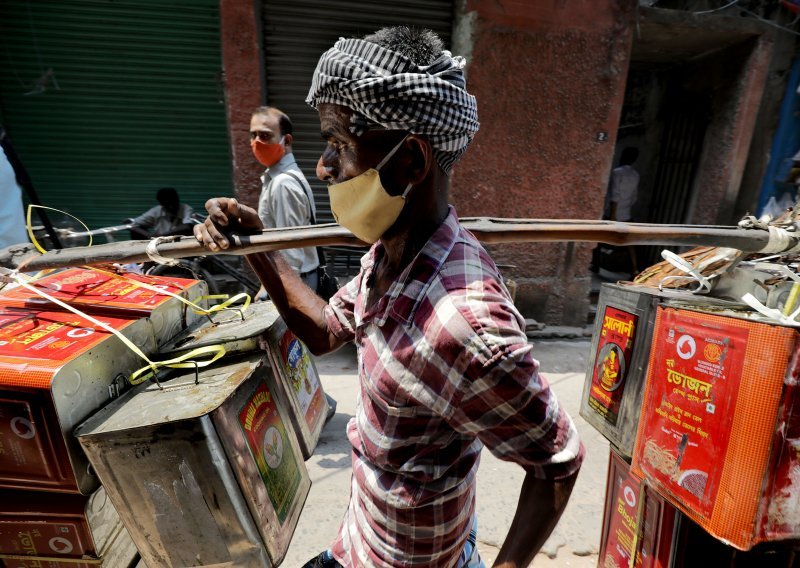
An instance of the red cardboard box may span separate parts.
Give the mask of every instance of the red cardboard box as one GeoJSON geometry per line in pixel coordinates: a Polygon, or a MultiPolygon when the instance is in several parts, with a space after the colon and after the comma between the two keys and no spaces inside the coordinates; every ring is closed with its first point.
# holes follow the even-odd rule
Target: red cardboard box
{"type": "Polygon", "coordinates": [[[138,553],[115,508],[102,487],[89,497],[77,495],[58,495],[18,491],[0,491],[0,563],[6,568],[90,568],[97,567],[116,568],[129,566],[137,558],[138,553]],[[78,562],[84,558],[88,562],[78,562]]]}
{"type": "Polygon", "coordinates": [[[641,479],[631,473],[629,464],[612,448],[610,454],[605,506],[598,566],[602,568],[630,568],[631,555],[635,552],[634,568],[665,568],[672,566],[671,561],[672,542],[676,518],[676,510],[654,491],[648,487],[643,487],[641,479]]]}
{"type": "MultiPolygon", "coordinates": [[[[186,304],[171,296],[138,285],[144,284],[181,296],[194,303],[198,303],[198,298],[207,294],[206,282],[179,278],[152,276],[130,273],[119,274],[105,270],[86,268],[70,268],[41,278],[33,282],[32,286],[51,296],[84,312],[128,319],[150,317],[159,347],[189,324],[203,317],[197,314],[186,304]]],[[[19,286],[0,292],[0,301],[39,309],[58,310],[62,308],[25,287],[19,286]]]]}
{"type": "Polygon", "coordinates": [[[800,537],[800,404],[798,394],[798,331],[790,328],[741,318],[742,314],[722,315],[664,307],[658,309],[642,411],[633,459],[633,469],[690,518],[715,537],[743,551],[760,542],[800,537]]]}
{"type": "MultiPolygon", "coordinates": [[[[81,492],[87,496],[98,487],[98,482],[72,433],[74,427],[127,387],[127,374],[146,364],[118,338],[90,321],[69,312],[41,311],[0,305],[0,487],[52,491],[81,492]]],[[[155,351],[155,343],[149,319],[133,320],[95,316],[98,320],[121,332],[147,354],[155,351]]]]}

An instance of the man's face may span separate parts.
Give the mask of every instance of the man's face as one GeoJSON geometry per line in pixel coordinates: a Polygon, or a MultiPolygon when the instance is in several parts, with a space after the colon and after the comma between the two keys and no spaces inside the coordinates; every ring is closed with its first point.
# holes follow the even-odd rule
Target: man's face
{"type": "MultiPolygon", "coordinates": [[[[405,132],[380,130],[368,131],[358,137],[353,135],[349,129],[352,110],[340,105],[324,103],[318,106],[322,136],[327,145],[318,161],[316,172],[319,179],[330,184],[340,183],[352,178],[377,165],[406,134],[405,132]]],[[[392,193],[391,175],[381,176],[388,191],[392,193]]],[[[391,169],[391,161],[383,168],[387,170],[391,169]]]]}
{"type": "Polygon", "coordinates": [[[173,215],[177,214],[180,204],[178,200],[170,196],[163,197],[159,202],[167,211],[173,215]]]}
{"type": "Polygon", "coordinates": [[[250,130],[250,140],[257,138],[266,143],[278,143],[281,137],[278,117],[271,114],[255,114],[251,117],[250,130]]]}

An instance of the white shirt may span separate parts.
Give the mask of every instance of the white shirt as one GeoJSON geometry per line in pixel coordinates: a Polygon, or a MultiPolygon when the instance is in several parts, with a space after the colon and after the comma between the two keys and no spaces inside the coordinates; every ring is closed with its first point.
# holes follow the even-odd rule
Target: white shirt
{"type": "MultiPolygon", "coordinates": [[[[608,201],[617,203],[616,210],[616,220],[623,221],[630,221],[632,218],[632,209],[637,200],[638,192],[638,186],[640,177],[637,171],[631,165],[624,165],[618,167],[613,170],[611,176],[608,201]]],[[[606,215],[608,215],[610,210],[610,202],[607,206],[606,215]]]]}
{"type": "Polygon", "coordinates": [[[25,218],[21,195],[21,189],[17,182],[15,173],[3,149],[0,147],[0,248],[4,248],[14,244],[25,243],[29,241],[25,225],[25,218]]]}
{"type": "MultiPolygon", "coordinates": [[[[293,154],[285,154],[279,162],[268,168],[262,176],[262,191],[259,199],[258,214],[265,228],[276,228],[311,225],[312,210],[316,218],[315,204],[309,197],[311,193],[310,188],[299,182],[295,175],[305,182],[305,177],[297,165],[293,154]],[[288,174],[290,170],[294,175],[288,174]]],[[[287,263],[300,275],[316,269],[319,263],[315,247],[286,249],[282,251],[287,263]]]]}
{"type": "Polygon", "coordinates": [[[186,204],[180,204],[176,215],[173,215],[162,206],[158,205],[150,209],[143,214],[133,219],[135,225],[142,228],[149,229],[152,234],[157,235],[169,235],[182,225],[192,224],[192,215],[194,212],[193,208],[186,204]]]}

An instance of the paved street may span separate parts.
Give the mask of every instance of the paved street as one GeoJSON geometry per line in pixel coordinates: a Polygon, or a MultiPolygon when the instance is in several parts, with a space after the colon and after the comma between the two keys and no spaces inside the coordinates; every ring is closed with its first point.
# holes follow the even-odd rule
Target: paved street
{"type": "MultiPolygon", "coordinates": [[[[539,340],[535,344],[534,353],[562,403],[574,419],[587,447],[588,453],[569,504],[557,528],[533,563],[534,567],[596,568],[600,536],[609,443],[578,415],[578,411],[590,344],[588,340],[560,341],[539,340]]],[[[355,364],[355,349],[349,346],[334,353],[318,359],[317,364],[325,389],[338,401],[337,414],[325,428],[315,454],[307,463],[313,484],[297,529],[283,566],[295,568],[329,545],[335,535],[349,496],[350,464],[348,444],[345,437],[345,425],[354,413],[356,395],[355,364]]],[[[524,473],[518,466],[500,461],[485,450],[479,471],[477,505],[479,524],[479,549],[487,567],[491,565],[512,519],[524,473]]]]}

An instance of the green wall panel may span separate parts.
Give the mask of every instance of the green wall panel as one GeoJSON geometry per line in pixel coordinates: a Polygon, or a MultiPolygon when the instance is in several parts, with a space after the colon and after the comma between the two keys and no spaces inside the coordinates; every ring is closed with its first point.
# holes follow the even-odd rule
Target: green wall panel
{"type": "Polygon", "coordinates": [[[221,78],[221,56],[218,1],[214,0],[171,2],[156,0],[117,1],[105,0],[1,0],[0,5],[0,118],[32,178],[42,203],[78,216],[91,228],[116,224],[155,205],[155,191],[162,186],[175,186],[184,201],[201,210],[206,198],[232,193],[231,164],[221,78]]]}

